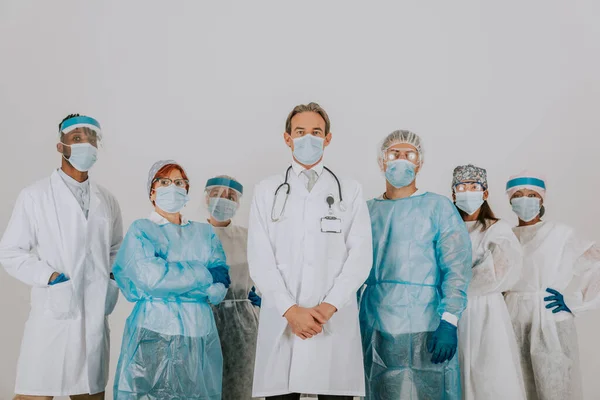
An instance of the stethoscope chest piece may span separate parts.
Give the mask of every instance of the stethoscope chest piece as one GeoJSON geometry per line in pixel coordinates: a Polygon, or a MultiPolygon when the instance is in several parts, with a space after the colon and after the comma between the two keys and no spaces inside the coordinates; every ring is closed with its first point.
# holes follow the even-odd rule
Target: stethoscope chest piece
{"type": "MultiPolygon", "coordinates": [[[[293,166],[289,166],[285,174],[285,179],[283,183],[278,186],[274,193],[274,197],[271,212],[271,222],[279,222],[283,217],[289,196],[291,191],[291,187],[288,181],[290,172],[293,166]],[[280,209],[279,213],[276,214],[275,210],[279,208],[277,204],[278,198],[280,192],[284,192],[284,197],[283,204],[280,209]]],[[[337,183],[339,198],[338,206],[341,212],[345,212],[347,208],[343,200],[341,186],[340,182],[336,175],[328,168],[324,167],[325,170],[331,174],[337,183]]],[[[330,209],[335,201],[332,195],[328,195],[326,200],[329,205],[330,209]]]]}

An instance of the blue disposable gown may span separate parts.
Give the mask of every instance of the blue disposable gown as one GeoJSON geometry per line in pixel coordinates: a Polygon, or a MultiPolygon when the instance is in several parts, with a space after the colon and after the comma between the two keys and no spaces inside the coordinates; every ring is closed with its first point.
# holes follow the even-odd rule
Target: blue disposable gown
{"type": "Polygon", "coordinates": [[[178,399],[221,399],[222,371],[222,356],[220,344],[211,308],[208,302],[219,303],[226,296],[226,288],[220,283],[214,284],[209,269],[227,265],[220,241],[209,224],[191,222],[181,226],[172,224],[158,225],[148,219],[135,221],[130,228],[119,251],[113,271],[116,281],[127,299],[136,303],[126,324],[114,386],[115,399],[173,400],[178,399]]]}
{"type": "Polygon", "coordinates": [[[438,326],[443,313],[448,312],[459,318],[466,306],[467,300],[466,292],[471,276],[471,242],[466,228],[455,207],[447,198],[431,193],[427,193],[397,200],[371,200],[368,204],[371,217],[373,234],[373,266],[361,299],[360,317],[365,365],[367,399],[446,399],[459,400],[461,396],[458,357],[454,357],[451,361],[436,365],[431,362],[432,355],[427,350],[427,339],[438,326]]]}

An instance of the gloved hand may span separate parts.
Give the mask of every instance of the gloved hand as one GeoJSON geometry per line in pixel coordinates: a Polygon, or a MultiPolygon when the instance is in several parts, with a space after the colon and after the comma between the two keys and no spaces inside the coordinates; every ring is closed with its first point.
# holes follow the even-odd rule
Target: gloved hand
{"type": "Polygon", "coordinates": [[[69,281],[69,278],[65,275],[62,273],[60,273],[55,279],[51,280],[48,284],[50,286],[65,282],[69,281]]]}
{"type": "Polygon", "coordinates": [[[222,266],[218,266],[220,267],[210,268],[209,271],[213,278],[213,283],[222,283],[228,289],[231,284],[231,280],[227,268],[226,268],[222,266]]]}
{"type": "Polygon", "coordinates": [[[544,298],[544,301],[549,302],[553,302],[546,305],[546,309],[554,308],[551,312],[556,313],[563,311],[568,312],[572,312],[565,303],[564,298],[562,294],[556,290],[547,287],[546,291],[554,296],[549,296],[544,298]]]}
{"type": "Polygon", "coordinates": [[[253,306],[261,307],[262,300],[260,296],[256,293],[256,290],[254,286],[250,289],[252,290],[249,292],[248,298],[253,306]]]}
{"type": "Polygon", "coordinates": [[[446,361],[450,361],[454,356],[456,354],[458,341],[457,338],[457,327],[444,320],[442,320],[435,332],[433,332],[429,338],[427,345],[428,350],[432,355],[431,363],[438,364],[446,361]]]}

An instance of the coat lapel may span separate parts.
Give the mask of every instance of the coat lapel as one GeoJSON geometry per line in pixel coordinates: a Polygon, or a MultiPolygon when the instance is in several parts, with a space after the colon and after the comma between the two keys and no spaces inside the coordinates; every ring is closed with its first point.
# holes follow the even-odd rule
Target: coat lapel
{"type": "Polygon", "coordinates": [[[87,222],[79,204],[56,170],[51,177],[51,184],[53,193],[58,229],[60,233],[64,267],[71,278],[79,274],[79,269],[82,264],[81,260],[86,250],[87,222]]]}

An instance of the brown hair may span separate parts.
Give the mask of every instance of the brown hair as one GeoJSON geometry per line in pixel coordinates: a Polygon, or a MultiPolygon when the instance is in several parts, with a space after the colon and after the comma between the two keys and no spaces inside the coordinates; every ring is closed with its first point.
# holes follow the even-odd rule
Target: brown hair
{"type": "MultiPolygon", "coordinates": [[[[488,203],[486,199],[481,206],[479,214],[477,218],[477,224],[481,226],[481,230],[482,232],[486,230],[496,222],[500,219],[496,217],[488,203]]],[[[462,218],[466,217],[468,214],[461,210],[457,206],[457,209],[462,218]]]]}
{"type": "Polygon", "coordinates": [[[298,105],[291,111],[287,118],[285,128],[287,133],[291,133],[291,121],[294,116],[301,113],[306,112],[314,112],[318,114],[322,117],[325,122],[325,135],[329,134],[330,130],[330,121],[328,115],[324,109],[318,104],[314,102],[305,105],[304,104],[298,105]]]}

